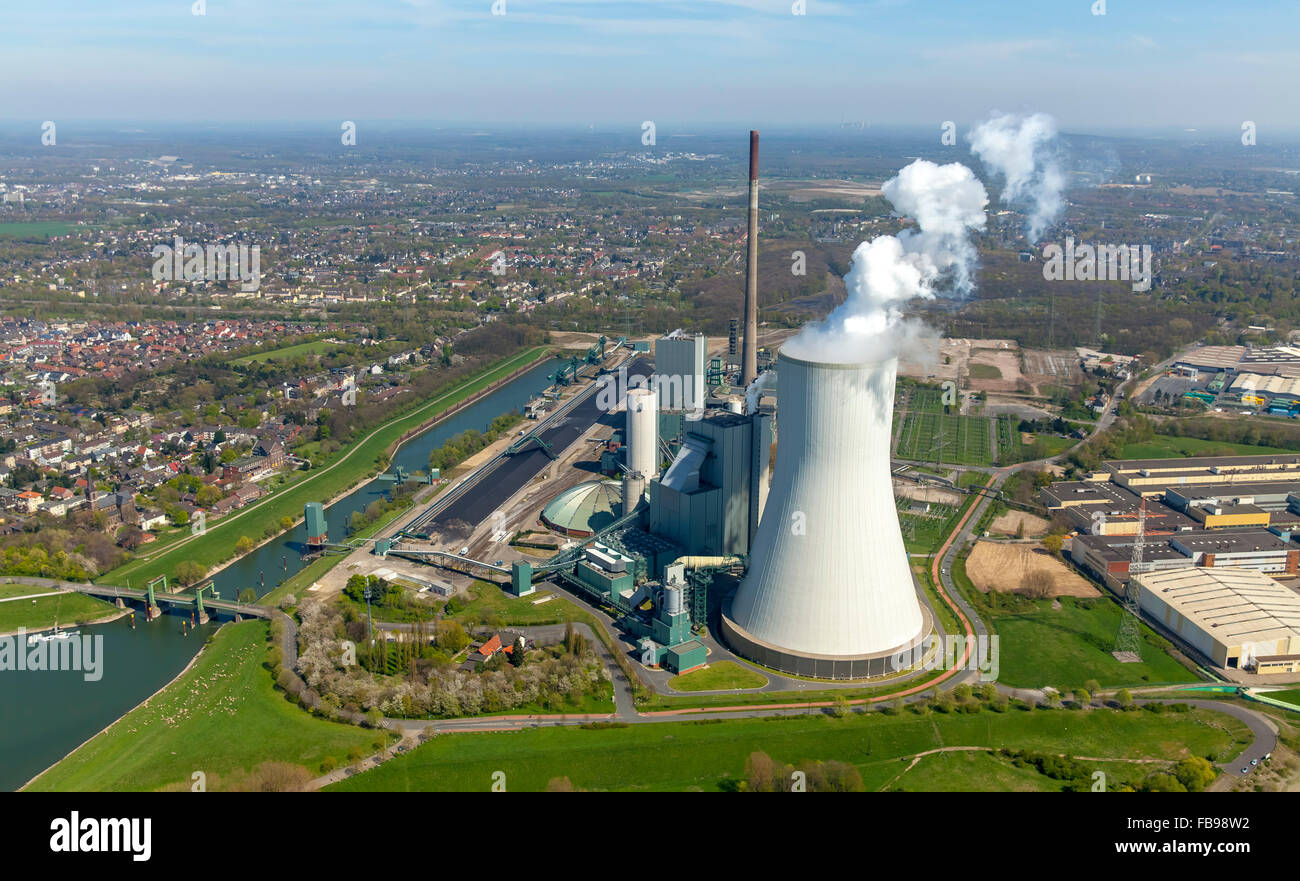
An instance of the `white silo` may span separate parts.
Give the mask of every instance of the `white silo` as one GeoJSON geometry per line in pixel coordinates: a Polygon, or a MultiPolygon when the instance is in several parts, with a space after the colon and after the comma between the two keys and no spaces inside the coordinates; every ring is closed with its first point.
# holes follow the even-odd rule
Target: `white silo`
{"type": "Polygon", "coordinates": [[[624,509],[629,512],[644,493],[648,481],[658,473],[658,417],[656,392],[647,388],[634,388],[627,391],[626,406],[626,443],[627,447],[626,466],[628,472],[624,480],[624,509]]]}
{"type": "Polygon", "coordinates": [[[856,678],[893,671],[893,657],[928,634],[932,622],[918,598],[897,517],[889,464],[896,358],[854,364],[808,361],[781,351],[778,361],[777,392],[778,446],[771,487],[751,552],[748,571],[723,615],[723,633],[737,652],[775,669],[824,678],[856,678]]]}

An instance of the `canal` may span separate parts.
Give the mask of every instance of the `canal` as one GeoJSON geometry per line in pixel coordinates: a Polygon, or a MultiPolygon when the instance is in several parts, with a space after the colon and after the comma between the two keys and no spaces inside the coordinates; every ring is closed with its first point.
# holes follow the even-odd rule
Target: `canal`
{"type": "MultiPolygon", "coordinates": [[[[146,624],[139,613],[133,630],[128,618],[80,630],[85,634],[102,637],[101,679],[89,681],[78,671],[0,671],[0,707],[4,708],[0,737],[0,790],[14,790],[98,732],[163,686],[186,666],[218,624],[212,623],[186,635],[181,626],[189,617],[178,612],[146,624]]],[[[557,359],[543,362],[496,391],[402,444],[392,461],[410,471],[426,471],[430,453],[454,435],[471,428],[483,431],[496,416],[519,408],[549,385],[547,377],[564,361],[557,359]]],[[[227,566],[213,576],[221,597],[232,600],[247,587],[261,595],[303,568],[306,527],[302,524],[227,566]]],[[[346,539],[348,518],[385,494],[392,484],[371,480],[325,509],[331,541],[346,539]]]]}

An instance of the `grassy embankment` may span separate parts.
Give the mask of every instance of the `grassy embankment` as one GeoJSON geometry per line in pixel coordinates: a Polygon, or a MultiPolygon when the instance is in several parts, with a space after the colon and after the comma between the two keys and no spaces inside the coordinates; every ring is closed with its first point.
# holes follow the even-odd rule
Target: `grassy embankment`
{"type": "Polygon", "coordinates": [[[0,634],[12,633],[21,628],[31,631],[51,627],[57,622],[62,629],[115,617],[119,610],[111,603],[78,593],[61,593],[56,595],[37,597],[33,600],[12,598],[47,593],[50,589],[22,584],[0,584],[0,634]]]}
{"type": "Polygon", "coordinates": [[[266,621],[249,621],[221,626],[189,669],[181,677],[48,770],[29,787],[36,791],[100,791],[149,790],[189,783],[195,770],[206,774],[208,789],[221,789],[221,782],[266,762],[286,762],[305,766],[315,774],[327,756],[341,763],[352,755],[372,753],[377,740],[387,744],[387,734],[312,717],[275,690],[266,662],[269,651],[266,621]]]}
{"type": "Polygon", "coordinates": [[[1263,692],[1260,693],[1271,699],[1285,703],[1295,705],[1295,711],[1300,713],[1300,689],[1294,688],[1283,690],[1263,692]]]}
{"type": "MultiPolygon", "coordinates": [[[[644,724],[598,730],[554,727],[495,734],[445,734],[377,768],[329,787],[341,791],[487,791],[497,770],[505,772],[509,791],[541,791],[552,778],[568,777],[575,787],[597,790],[674,791],[728,789],[743,776],[748,755],[761,749],[777,761],[794,764],[804,760],[843,761],[858,768],[867,790],[898,786],[977,790],[995,784],[1016,784],[1010,788],[1054,789],[1060,784],[1040,775],[1007,775],[1011,764],[988,753],[970,762],[978,773],[969,779],[946,775],[940,761],[922,760],[916,782],[904,773],[907,758],[929,750],[955,746],[1002,747],[1112,759],[1152,758],[1171,762],[1187,756],[1228,757],[1250,738],[1243,725],[1233,718],[1202,710],[1173,714],[1109,710],[1012,710],[1005,713],[944,714],[850,715],[837,719],[821,716],[644,724]]],[[[1154,769],[1152,765],[1108,762],[1097,767],[1139,777],[1154,769]]]]}
{"type": "Polygon", "coordinates": [[[278,523],[285,515],[299,521],[305,503],[311,501],[329,501],[376,472],[380,460],[403,435],[530,362],[546,348],[535,347],[505,360],[474,378],[391,420],[337,454],[328,464],[304,473],[302,477],[249,507],[216,521],[203,535],[186,537],[159,551],[147,551],[132,561],[98,577],[99,582],[123,584],[128,577],[139,582],[165,574],[171,577],[181,560],[195,560],[210,570],[235,556],[235,544],[242,535],[258,538],[268,523],[278,523]]]}

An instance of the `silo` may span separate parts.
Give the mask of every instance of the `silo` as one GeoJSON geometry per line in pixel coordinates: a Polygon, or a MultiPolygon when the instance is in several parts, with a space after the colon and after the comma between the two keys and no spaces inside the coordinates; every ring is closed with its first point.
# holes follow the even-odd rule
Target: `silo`
{"type": "Polygon", "coordinates": [[[781,352],[778,359],[778,447],[769,495],[752,545],[749,569],[723,614],[723,633],[737,652],[775,669],[824,678],[856,678],[893,671],[895,654],[911,647],[928,633],[932,622],[918,599],[896,512],[889,465],[896,359],[850,364],[808,360],[781,352]]]}
{"type": "Polygon", "coordinates": [[[683,606],[682,589],[679,587],[667,587],[664,593],[664,613],[669,616],[679,614],[683,611],[683,606]]]}
{"type": "Polygon", "coordinates": [[[626,434],[627,438],[627,470],[648,480],[657,474],[658,452],[658,420],[655,391],[645,388],[633,388],[627,394],[626,434]]]}

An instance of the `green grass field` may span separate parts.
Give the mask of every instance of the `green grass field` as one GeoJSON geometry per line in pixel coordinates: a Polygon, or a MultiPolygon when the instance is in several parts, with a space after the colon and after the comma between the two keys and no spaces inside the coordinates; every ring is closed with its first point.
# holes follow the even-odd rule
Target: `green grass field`
{"type": "Polygon", "coordinates": [[[678,691],[713,691],[761,687],[768,682],[766,677],[758,673],[732,661],[722,661],[711,664],[705,668],[672,678],[669,682],[669,687],[678,691]]]}
{"type": "Polygon", "coordinates": [[[1047,434],[1039,434],[1034,436],[1045,446],[1046,457],[1051,457],[1059,455],[1077,443],[1078,441],[1070,438],[1047,434]]]}
{"type": "Polygon", "coordinates": [[[0,584],[0,601],[8,598],[50,592],[52,588],[43,587],[26,584],[17,583],[7,584],[0,584]]]}
{"type": "Polygon", "coordinates": [[[8,222],[0,223],[0,238],[5,238],[31,240],[47,240],[55,236],[65,235],[79,228],[76,224],[56,221],[35,221],[31,222],[8,222]]]}
{"type": "Polygon", "coordinates": [[[1061,610],[1052,610],[1050,600],[1033,601],[1032,610],[1020,612],[992,612],[992,621],[999,637],[1000,672],[997,681],[1014,687],[1036,687],[1048,685],[1062,689],[1081,687],[1088,679],[1096,679],[1104,688],[1197,682],[1199,678],[1165,651],[1166,642],[1143,623],[1142,662],[1122,663],[1111,655],[1122,612],[1117,604],[1105,598],[1081,601],[1070,597],[1061,597],[1061,610]]]}
{"type": "Polygon", "coordinates": [[[335,344],[322,340],[313,341],[269,350],[242,357],[231,362],[233,364],[242,364],[259,363],[275,359],[280,360],[290,359],[305,355],[320,354],[335,348],[335,344]]]}
{"type": "Polygon", "coordinates": [[[613,698],[613,684],[606,679],[592,686],[592,691],[583,693],[577,699],[571,694],[546,702],[534,702],[522,705],[500,713],[485,712],[484,715],[601,715],[613,713],[616,707],[613,698]]]}
{"type": "Polygon", "coordinates": [[[235,544],[242,535],[259,536],[267,523],[276,523],[285,515],[299,521],[305,502],[328,500],[360,482],[376,470],[378,460],[405,432],[418,426],[535,359],[545,348],[537,347],[508,358],[478,376],[393,419],[339,453],[325,466],[304,473],[293,483],[249,507],[222,518],[210,526],[204,535],[180,541],[158,552],[146,553],[98,578],[104,584],[123,584],[128,577],[139,582],[162,575],[172,576],[181,560],[194,560],[210,569],[233,558],[235,544]]]}
{"type": "MultiPolygon", "coordinates": [[[[17,600],[0,603],[0,633],[11,633],[21,627],[29,630],[50,627],[57,622],[61,629],[100,620],[113,615],[118,611],[112,603],[79,593],[67,593],[56,596],[39,597],[34,602],[30,600],[17,600]]],[[[26,593],[43,593],[45,589],[26,586],[26,593]]]]}
{"type": "Polygon", "coordinates": [[[263,665],[268,653],[266,621],[249,621],[221,626],[192,667],[179,679],[71,754],[30,785],[34,791],[98,791],[153,790],[177,784],[188,785],[195,770],[207,775],[209,789],[219,789],[221,779],[264,762],[277,761],[305,765],[315,774],[326,755],[342,762],[352,748],[368,754],[380,733],[313,717],[274,689],[269,670],[263,665]]]}
{"type": "MultiPolygon", "coordinates": [[[[1063,790],[1066,781],[1052,779],[1031,768],[1018,768],[1008,760],[990,752],[956,751],[926,756],[889,786],[890,791],[923,792],[1058,792],[1063,790]]],[[[1107,789],[1114,790],[1126,784],[1135,785],[1153,770],[1147,763],[1114,762],[1088,762],[1091,770],[1105,772],[1107,789]]]]}
{"type": "Polygon", "coordinates": [[[796,716],[771,719],[655,723],[600,730],[552,727],[504,733],[441,735],[411,752],[328,788],[343,791],[489,791],[496,771],[505,772],[507,791],[541,791],[551,779],[568,777],[576,787],[592,790],[641,791],[718,791],[743,777],[747,756],[761,750],[780,762],[795,764],[803,760],[838,760],[858,767],[867,790],[881,789],[905,768],[902,758],[945,746],[1003,747],[1109,758],[1153,758],[1172,761],[1190,755],[1219,755],[1233,749],[1235,728],[1245,728],[1233,718],[1201,710],[1181,715],[1115,711],[1015,710],[1004,713],[901,715],[796,716]]]}
{"type": "Polygon", "coordinates": [[[1060,791],[1065,781],[1053,780],[1030,768],[1019,768],[989,752],[955,751],[925,756],[888,786],[890,791],[921,792],[1027,792],[1060,791]]]}
{"type": "Polygon", "coordinates": [[[540,596],[513,597],[496,585],[485,581],[476,581],[469,589],[470,602],[464,609],[445,617],[461,622],[467,628],[477,623],[497,619],[504,625],[539,625],[581,619],[572,603],[561,597],[536,605],[532,603],[540,596]]]}
{"type": "Polygon", "coordinates": [[[1186,456],[1198,456],[1215,455],[1221,452],[1232,455],[1250,455],[1293,454],[1297,451],[1272,447],[1204,440],[1198,438],[1157,435],[1149,442],[1129,444],[1122,448],[1121,457],[1127,459],[1154,458],[1176,458],[1186,456]]]}

